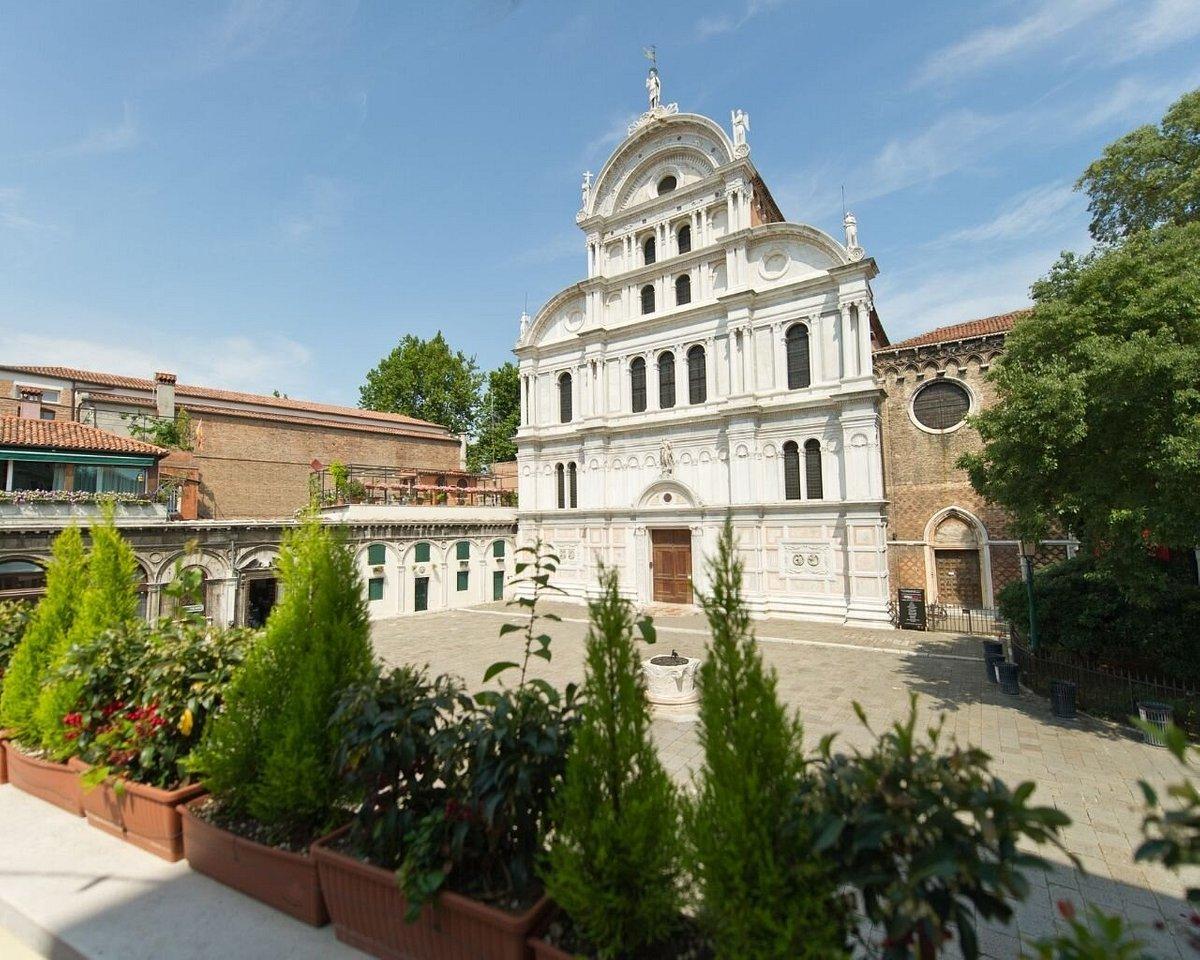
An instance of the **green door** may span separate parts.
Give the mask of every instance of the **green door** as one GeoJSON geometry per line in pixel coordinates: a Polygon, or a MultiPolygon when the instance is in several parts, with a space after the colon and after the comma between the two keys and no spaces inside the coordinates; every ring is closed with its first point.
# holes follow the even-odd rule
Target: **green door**
{"type": "Polygon", "coordinates": [[[414,607],[415,611],[424,611],[428,609],[428,597],[429,577],[415,577],[414,607]]]}
{"type": "Polygon", "coordinates": [[[493,600],[503,600],[504,578],[504,570],[495,570],[493,573],[493,600]]]}

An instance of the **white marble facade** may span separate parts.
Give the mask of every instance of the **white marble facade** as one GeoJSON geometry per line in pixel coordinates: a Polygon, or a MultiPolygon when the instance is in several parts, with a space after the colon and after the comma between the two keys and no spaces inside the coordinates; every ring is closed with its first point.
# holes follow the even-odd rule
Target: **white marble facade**
{"type": "Polygon", "coordinates": [[[888,596],[878,390],[871,370],[872,261],[858,245],[856,223],[847,247],[816,228],[783,221],[749,157],[749,116],[733,113],[734,139],[713,121],[654,101],[595,178],[585,174],[577,222],[585,236],[587,276],[553,297],[532,319],[523,316],[518,344],[523,419],[518,433],[519,541],[540,537],[556,545],[563,562],[556,583],[578,598],[594,593],[599,561],[618,566],[625,594],[644,604],[671,598],[652,568],[656,531],[689,531],[691,577],[695,590],[706,588],[704,564],[727,514],[732,516],[745,564],[747,596],[755,612],[886,626],[888,596]],[[668,389],[673,365],[674,403],[668,389]]]}

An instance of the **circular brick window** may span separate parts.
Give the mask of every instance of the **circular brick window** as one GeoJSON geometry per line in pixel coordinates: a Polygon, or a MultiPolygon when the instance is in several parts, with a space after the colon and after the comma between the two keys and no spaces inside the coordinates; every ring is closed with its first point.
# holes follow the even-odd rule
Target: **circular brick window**
{"type": "Polygon", "coordinates": [[[935,431],[947,431],[955,428],[963,422],[970,411],[971,403],[970,395],[964,386],[956,382],[942,379],[932,382],[921,388],[915,395],[912,402],[913,416],[919,424],[927,429],[935,431]]]}

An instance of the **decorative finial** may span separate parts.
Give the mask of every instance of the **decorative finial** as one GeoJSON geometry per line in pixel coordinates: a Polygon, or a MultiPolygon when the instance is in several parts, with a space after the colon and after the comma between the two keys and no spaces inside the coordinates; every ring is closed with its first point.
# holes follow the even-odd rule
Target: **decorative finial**
{"type": "Polygon", "coordinates": [[[750,151],[746,135],[750,128],[750,115],[739,108],[731,112],[731,118],[735,153],[740,156],[747,156],[750,151]]]}
{"type": "Polygon", "coordinates": [[[519,341],[524,339],[528,331],[530,322],[530,318],[527,311],[523,310],[520,317],[519,326],[519,341]]]}

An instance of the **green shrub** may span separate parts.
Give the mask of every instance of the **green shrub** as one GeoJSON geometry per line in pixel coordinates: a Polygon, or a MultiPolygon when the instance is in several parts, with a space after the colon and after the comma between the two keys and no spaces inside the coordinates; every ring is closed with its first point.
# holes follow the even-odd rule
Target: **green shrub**
{"type": "MultiPolygon", "coordinates": [[[[865,916],[883,931],[882,956],[888,960],[908,960],[911,956],[932,957],[956,932],[963,955],[970,960],[979,956],[973,914],[1007,923],[1012,914],[1009,898],[1024,899],[1030,887],[1021,870],[1046,867],[1042,858],[1017,848],[1022,838],[1061,847],[1057,832],[1071,821],[1053,807],[1031,807],[1027,802],[1035,787],[1029,781],[1012,790],[989,774],[987,754],[977,748],[940,750],[942,722],[926,730],[927,740],[917,734],[916,694],[912,695],[908,717],[882,734],[869,752],[832,753],[833,736],[826,736],[795,809],[796,818],[812,825],[816,853],[834,861],[839,879],[856,890],[865,916]]],[[[854,704],[857,715],[870,731],[861,706],[854,704]]]]}
{"type": "Polygon", "coordinates": [[[550,810],[555,827],[544,871],[547,892],[565,912],[586,944],[603,960],[635,956],[667,938],[679,924],[681,908],[680,805],[676,789],[661,764],[650,737],[651,715],[634,629],[640,625],[644,636],[654,637],[647,620],[637,625],[631,605],[620,596],[618,572],[608,567],[600,572],[601,596],[589,603],[590,625],[586,642],[586,670],[578,725],[568,757],[564,782],[550,810]]]}
{"type": "MultiPolygon", "coordinates": [[[[1145,840],[1135,853],[1135,860],[1157,862],[1174,871],[1200,867],[1200,789],[1194,776],[1197,771],[1193,759],[1200,760],[1200,747],[1190,743],[1182,730],[1172,725],[1163,732],[1141,720],[1138,725],[1146,732],[1157,737],[1161,736],[1170,752],[1181,765],[1184,779],[1166,788],[1166,794],[1174,802],[1168,807],[1162,806],[1157,792],[1144,781],[1138,781],[1147,806],[1142,828],[1145,840]]],[[[1187,900],[1200,911],[1200,884],[1187,888],[1187,900]]],[[[1194,933],[1196,949],[1200,951],[1200,930],[1194,933]]],[[[1200,913],[1193,912],[1195,927],[1200,928],[1200,913]]]]}
{"type": "Polygon", "coordinates": [[[1097,906],[1089,906],[1087,923],[1077,918],[1074,907],[1069,901],[1060,901],[1058,907],[1068,926],[1068,930],[1053,937],[1041,939],[1032,944],[1035,954],[1022,953],[1022,957],[1032,957],[1036,960],[1153,960],[1152,955],[1143,949],[1144,943],[1131,932],[1128,922],[1121,916],[1106,914],[1097,906]]]}
{"type": "Polygon", "coordinates": [[[52,558],[47,570],[47,590],[34,611],[21,643],[14,653],[5,674],[3,690],[0,700],[0,726],[12,732],[15,739],[26,747],[37,747],[40,739],[34,716],[38,700],[49,677],[54,655],[74,623],[87,570],[87,562],[81,535],[76,527],[70,526],[57,536],[52,547],[52,558]]]}
{"type": "MultiPolygon", "coordinates": [[[[1200,681],[1200,632],[1194,626],[1200,619],[1200,587],[1166,577],[1147,581],[1136,605],[1128,600],[1114,575],[1090,556],[1078,556],[1034,572],[1034,590],[1040,646],[1048,651],[1058,651],[1084,657],[1102,666],[1118,667],[1137,672],[1164,674],[1181,680],[1200,681]]],[[[1003,617],[1024,637],[1028,635],[1028,610],[1025,582],[1015,580],[999,593],[998,605],[1003,617]]]]}
{"type": "Polygon", "coordinates": [[[809,843],[805,822],[789,814],[791,801],[805,776],[801,726],[779,700],[774,672],[764,666],[742,598],[742,564],[737,558],[732,524],[727,520],[715,557],[709,561],[711,592],[701,600],[712,632],[706,659],[700,669],[699,737],[705,761],[695,780],[696,795],[687,814],[687,832],[693,846],[693,873],[701,897],[699,918],[708,933],[719,958],[765,960],[846,956],[847,929],[835,895],[836,882],[825,861],[798,853],[809,843]]]}
{"type": "Polygon", "coordinates": [[[227,690],[224,710],[214,719],[191,762],[223,809],[232,815],[248,815],[283,835],[313,834],[327,824],[348,789],[336,770],[337,732],[330,722],[339,698],[349,686],[367,679],[373,663],[367,611],[357,566],[343,536],[310,517],[285,536],[278,563],[282,598],[271,612],[262,639],[255,644],[227,690]]]}
{"type": "MultiPolygon", "coordinates": [[[[39,697],[34,716],[41,745],[53,759],[64,759],[77,752],[73,727],[64,722],[67,716],[76,712],[87,694],[83,678],[64,675],[57,670],[73,647],[84,647],[99,652],[104,648],[94,642],[110,631],[116,643],[125,637],[124,629],[138,619],[137,561],[132,549],[116,528],[110,511],[103,522],[93,526],[90,532],[91,546],[88,557],[87,577],[76,615],[68,632],[61,635],[51,657],[51,676],[39,697]]],[[[122,657],[122,651],[103,651],[105,656],[122,657]]]]}
{"type": "Polygon", "coordinates": [[[32,616],[34,605],[27,600],[0,601],[0,679],[1,681],[13,654],[20,644],[32,616]]]}

